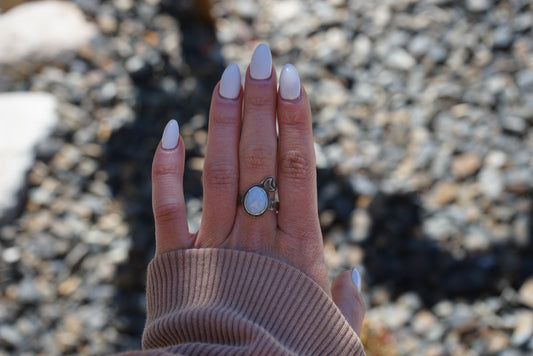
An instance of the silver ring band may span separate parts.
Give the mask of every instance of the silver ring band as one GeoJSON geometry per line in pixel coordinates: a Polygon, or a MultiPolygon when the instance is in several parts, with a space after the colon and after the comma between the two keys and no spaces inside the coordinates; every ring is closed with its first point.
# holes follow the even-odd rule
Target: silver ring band
{"type": "Polygon", "coordinates": [[[273,177],[267,177],[259,183],[248,188],[239,200],[239,202],[243,207],[244,211],[249,215],[255,217],[261,216],[268,211],[273,211],[278,214],[279,206],[279,202],[277,199],[277,188],[274,183],[273,177]],[[270,197],[274,194],[274,198],[270,197]]]}

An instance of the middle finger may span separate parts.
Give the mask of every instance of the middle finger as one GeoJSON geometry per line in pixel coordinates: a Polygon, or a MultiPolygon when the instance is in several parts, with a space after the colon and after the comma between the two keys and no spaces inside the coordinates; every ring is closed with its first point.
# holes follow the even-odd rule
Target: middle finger
{"type": "MultiPolygon", "coordinates": [[[[268,176],[276,177],[276,152],[277,148],[276,123],[276,115],[277,85],[275,72],[272,66],[272,57],[269,49],[266,45],[262,44],[255,49],[246,77],[244,96],[243,125],[239,149],[240,172],[239,191],[242,195],[250,187],[259,183],[268,176]]],[[[241,241],[248,250],[255,251],[262,250],[264,246],[263,236],[273,236],[276,228],[276,217],[274,213],[268,211],[260,217],[255,217],[248,215],[241,206],[238,215],[237,224],[242,228],[242,236],[246,236],[246,241],[241,241]]]]}

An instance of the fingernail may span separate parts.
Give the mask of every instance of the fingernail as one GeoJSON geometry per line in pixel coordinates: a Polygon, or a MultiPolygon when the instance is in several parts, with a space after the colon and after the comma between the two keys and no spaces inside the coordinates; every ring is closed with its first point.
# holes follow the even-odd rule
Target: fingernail
{"type": "Polygon", "coordinates": [[[283,68],[280,75],[280,94],[283,99],[290,100],[294,100],[300,96],[300,80],[296,68],[291,64],[286,64],[283,68]]]}
{"type": "Polygon", "coordinates": [[[170,120],[167,124],[164,130],[162,138],[162,148],[164,149],[171,150],[177,147],[179,135],[179,128],[178,124],[176,120],[170,120]]]}
{"type": "Polygon", "coordinates": [[[220,83],[219,92],[222,97],[229,99],[233,99],[237,98],[240,92],[241,86],[241,79],[240,70],[237,64],[231,63],[225,70],[222,75],[220,83]]]}
{"type": "Polygon", "coordinates": [[[359,272],[355,267],[352,271],[351,277],[353,282],[359,291],[360,293],[361,291],[361,285],[362,281],[361,280],[361,276],[359,272]]]}
{"type": "Polygon", "coordinates": [[[260,80],[267,79],[271,76],[272,62],[272,58],[270,50],[268,46],[264,44],[260,44],[255,50],[253,54],[251,59],[250,70],[250,74],[253,79],[260,80]]]}

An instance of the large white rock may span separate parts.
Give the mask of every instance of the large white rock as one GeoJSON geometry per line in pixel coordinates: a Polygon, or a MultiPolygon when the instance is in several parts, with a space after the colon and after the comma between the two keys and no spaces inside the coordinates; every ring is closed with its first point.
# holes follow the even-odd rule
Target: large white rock
{"type": "Polygon", "coordinates": [[[20,194],[26,183],[26,174],[31,167],[35,158],[34,149],[37,143],[47,137],[55,126],[58,119],[57,112],[57,100],[53,95],[45,93],[14,92],[10,93],[0,94],[0,221],[11,218],[15,210],[20,204],[20,194]]]}
{"type": "Polygon", "coordinates": [[[95,25],[86,21],[82,12],[75,4],[65,1],[46,0],[42,1],[25,3],[15,7],[4,14],[0,15],[0,65],[15,65],[20,62],[34,62],[50,60],[56,58],[65,52],[75,50],[88,43],[97,35],[97,29],[95,25]]]}

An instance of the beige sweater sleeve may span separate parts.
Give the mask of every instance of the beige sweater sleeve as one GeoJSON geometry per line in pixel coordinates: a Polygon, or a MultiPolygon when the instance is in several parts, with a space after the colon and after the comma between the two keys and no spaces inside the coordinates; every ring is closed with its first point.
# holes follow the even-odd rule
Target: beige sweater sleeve
{"type": "Polygon", "coordinates": [[[297,269],[271,258],[247,252],[221,249],[190,249],[167,253],[155,258],[149,265],[147,291],[147,319],[142,341],[143,350],[127,354],[152,355],[364,355],[363,347],[357,335],[349,325],[329,296],[313,281],[297,269]]]}

